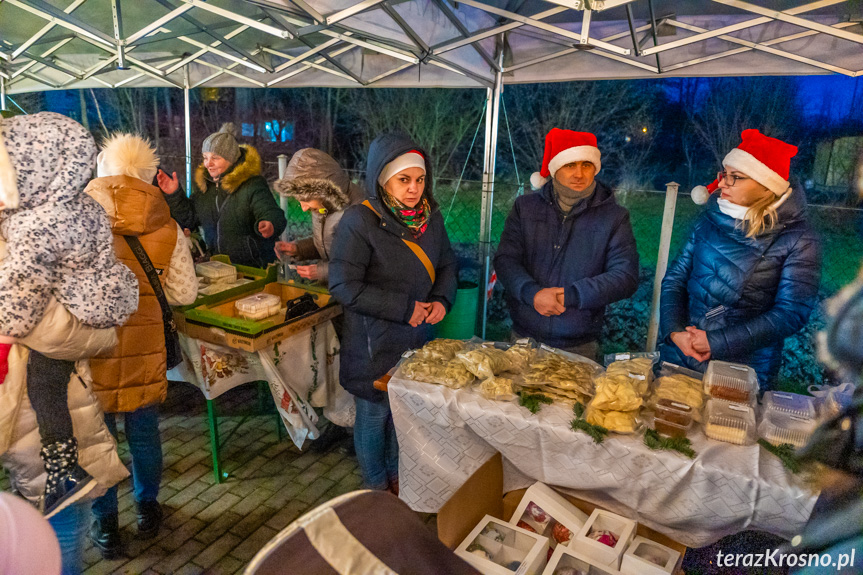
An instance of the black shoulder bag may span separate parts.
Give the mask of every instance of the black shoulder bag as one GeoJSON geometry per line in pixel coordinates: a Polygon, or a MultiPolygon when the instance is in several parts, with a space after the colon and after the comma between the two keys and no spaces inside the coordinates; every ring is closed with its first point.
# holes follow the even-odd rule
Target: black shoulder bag
{"type": "Polygon", "coordinates": [[[137,236],[124,236],[125,240],[143,269],[161,307],[166,351],[167,355],[167,369],[171,369],[182,363],[182,355],[177,328],[173,318],[173,313],[168,303],[156,270],[137,236]]]}

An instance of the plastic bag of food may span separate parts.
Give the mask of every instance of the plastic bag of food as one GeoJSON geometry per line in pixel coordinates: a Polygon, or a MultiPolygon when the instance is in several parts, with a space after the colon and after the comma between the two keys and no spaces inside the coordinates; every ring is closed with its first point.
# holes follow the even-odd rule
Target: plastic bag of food
{"type": "Polygon", "coordinates": [[[653,381],[653,374],[654,358],[646,356],[642,356],[629,359],[616,361],[609,364],[606,369],[606,373],[611,376],[616,376],[621,375],[629,377],[636,382],[636,386],[640,394],[644,397],[649,393],[650,386],[653,381]]]}
{"type": "Polygon", "coordinates": [[[403,360],[399,367],[401,375],[411,380],[444,385],[453,389],[459,389],[466,386],[474,381],[474,375],[467,370],[461,361],[454,359],[448,361],[430,360],[416,355],[403,360]]]}
{"type": "Polygon", "coordinates": [[[456,354],[465,350],[469,342],[459,340],[439,338],[431,341],[425,344],[421,349],[417,350],[416,355],[424,359],[433,360],[450,360],[454,358],[456,354]]]}
{"type": "Polygon", "coordinates": [[[605,373],[596,376],[593,381],[595,388],[595,394],[591,404],[595,409],[621,411],[634,411],[640,409],[643,403],[642,396],[644,392],[641,388],[642,380],[632,378],[626,373],[609,374],[605,373]]]}
{"type": "Polygon", "coordinates": [[[642,423],[638,415],[639,411],[625,411],[603,410],[589,406],[586,411],[585,418],[588,423],[601,426],[607,429],[611,432],[621,434],[631,434],[635,433],[641,429],[642,423]]]}
{"type": "Polygon", "coordinates": [[[544,348],[538,349],[535,357],[524,371],[523,386],[536,387],[546,386],[569,391],[576,391],[584,395],[593,395],[593,386],[592,379],[598,368],[596,364],[570,359],[554,351],[550,351],[544,348]]]}
{"type": "Polygon", "coordinates": [[[481,379],[487,379],[513,369],[516,365],[513,360],[514,355],[508,355],[506,351],[491,346],[487,347],[482,347],[469,351],[458,353],[456,357],[470,373],[481,379]]]}
{"type": "Polygon", "coordinates": [[[693,409],[693,419],[700,420],[700,411],[704,405],[703,385],[699,373],[671,364],[663,363],[659,378],[655,381],[655,388],[651,400],[651,406],[660,399],[666,399],[687,405],[693,409]]]}
{"type": "Polygon", "coordinates": [[[486,399],[502,401],[509,401],[516,398],[513,386],[513,379],[499,376],[494,376],[481,382],[478,387],[480,392],[486,399]]]}

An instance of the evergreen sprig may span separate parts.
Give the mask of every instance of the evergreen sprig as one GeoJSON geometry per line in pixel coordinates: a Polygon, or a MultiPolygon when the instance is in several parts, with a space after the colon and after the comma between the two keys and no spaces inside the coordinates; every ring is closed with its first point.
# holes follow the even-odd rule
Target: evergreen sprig
{"type": "Polygon", "coordinates": [[[576,402],[573,407],[573,412],[575,416],[570,425],[574,431],[582,431],[594,440],[597,444],[602,443],[605,437],[609,433],[608,429],[602,426],[590,424],[584,418],[585,408],[583,404],[576,402]]]}
{"type": "Polygon", "coordinates": [[[540,393],[531,393],[524,391],[519,391],[518,393],[520,405],[526,408],[533,414],[535,414],[540,411],[542,404],[552,404],[553,400],[549,397],[540,393]]]}
{"type": "Polygon", "coordinates": [[[690,440],[686,437],[678,438],[661,436],[655,429],[646,429],[644,436],[644,444],[649,448],[653,450],[663,450],[676,451],[689,458],[692,459],[696,456],[696,452],[692,449],[690,440]]]}
{"type": "Polygon", "coordinates": [[[801,464],[796,455],[794,445],[786,443],[775,445],[762,438],[758,440],[758,444],[762,446],[766,450],[776,456],[788,470],[795,474],[799,473],[801,469],[801,464]]]}

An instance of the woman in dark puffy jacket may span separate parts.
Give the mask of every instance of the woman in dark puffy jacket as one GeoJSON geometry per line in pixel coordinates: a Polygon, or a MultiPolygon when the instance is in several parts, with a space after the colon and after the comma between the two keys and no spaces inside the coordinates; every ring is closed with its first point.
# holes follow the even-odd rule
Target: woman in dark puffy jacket
{"type": "Polygon", "coordinates": [[[457,262],[430,186],[432,176],[426,153],[404,135],[383,135],[373,141],[369,151],[366,175],[367,200],[346,210],[336,231],[329,263],[329,291],[345,308],[345,319],[341,344],[340,384],[356,398],[355,448],[366,485],[370,488],[397,491],[398,447],[387,394],[373,388],[373,382],[397,364],[403,352],[423,345],[430,337],[431,324],[439,322],[451,308],[457,291],[457,262]]]}
{"type": "Polygon", "coordinates": [[[798,152],[796,147],[763,135],[756,130],[744,130],[740,147],[731,151],[723,161],[724,170],[709,187],[693,190],[693,197],[720,189],[721,195],[710,197],[706,211],[697,221],[686,245],[668,270],[662,284],[661,305],[662,360],[704,372],[710,359],[730,361],[749,365],[756,370],[762,390],[771,388],[780,367],[784,340],[806,324],[815,305],[820,277],[820,243],[805,217],[806,200],[802,190],[793,190],[788,182],[790,159],[798,152]]]}

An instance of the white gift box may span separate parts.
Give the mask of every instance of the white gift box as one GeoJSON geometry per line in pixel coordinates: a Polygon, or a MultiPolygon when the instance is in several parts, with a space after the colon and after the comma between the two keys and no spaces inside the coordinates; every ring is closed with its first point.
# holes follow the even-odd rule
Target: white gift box
{"type": "Polygon", "coordinates": [[[548,557],[549,542],[548,538],[504,522],[487,514],[478,525],[456,549],[455,554],[463,559],[484,575],[540,575],[548,557]],[[511,568],[517,561],[518,565],[515,569],[511,568]]]}
{"type": "Polygon", "coordinates": [[[635,535],[637,523],[629,519],[601,509],[595,509],[569,546],[601,565],[609,565],[615,570],[619,569],[623,555],[635,535]],[[588,537],[595,530],[612,532],[618,538],[617,543],[612,547],[588,537]]]}
{"type": "Polygon", "coordinates": [[[620,570],[623,575],[669,575],[673,573],[680,557],[680,553],[665,546],[640,536],[636,536],[632,542],[623,557],[620,570]]]}
{"type": "Polygon", "coordinates": [[[558,545],[555,551],[541,575],[571,575],[575,574],[596,575],[622,575],[613,566],[601,564],[574,549],[566,547],[562,545],[558,545]]]}
{"type": "Polygon", "coordinates": [[[539,534],[548,537],[552,548],[557,546],[558,541],[555,537],[555,522],[569,530],[570,534],[570,540],[560,542],[568,545],[588,519],[588,515],[580,510],[551,488],[543,483],[538,482],[527,489],[509,523],[516,526],[521,520],[529,525],[539,534]]]}

